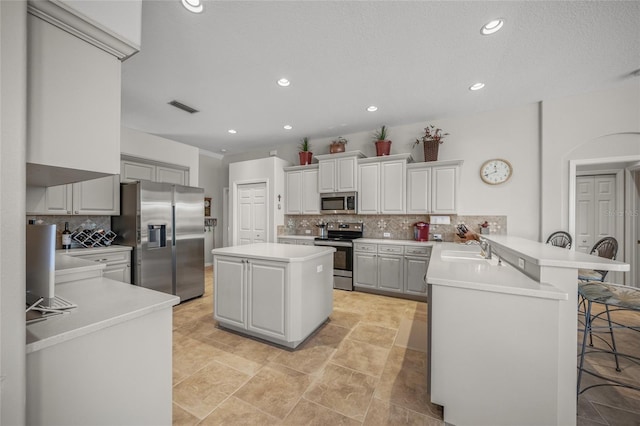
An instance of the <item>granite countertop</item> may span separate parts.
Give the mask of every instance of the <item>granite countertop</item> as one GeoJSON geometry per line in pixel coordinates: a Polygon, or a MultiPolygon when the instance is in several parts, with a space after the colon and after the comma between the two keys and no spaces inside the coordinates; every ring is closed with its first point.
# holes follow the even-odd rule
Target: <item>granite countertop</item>
{"type": "Polygon", "coordinates": [[[490,261],[481,258],[479,245],[469,245],[445,242],[434,245],[427,273],[427,284],[440,285],[482,291],[525,296],[548,299],[565,300],[569,299],[567,293],[549,284],[539,282],[530,278],[504,261],[499,264],[496,256],[490,261]],[[443,253],[448,251],[461,252],[467,252],[474,256],[478,255],[476,260],[468,260],[460,258],[450,259],[443,257],[443,253]]]}
{"type": "Polygon", "coordinates": [[[118,324],[143,316],[158,310],[169,308],[179,303],[179,297],[102,277],[56,284],[56,294],[78,305],[67,313],[50,317],[45,320],[32,323],[26,326],[26,354],[30,353],[118,324]]]}
{"type": "Polygon", "coordinates": [[[291,245],[273,243],[256,243],[254,244],[242,245],[212,249],[213,255],[224,255],[238,257],[244,257],[256,259],[290,262],[302,262],[316,258],[336,251],[335,247],[319,246],[291,245]]]}
{"type": "Polygon", "coordinates": [[[64,254],[72,256],[75,255],[100,254],[111,252],[124,251],[122,250],[131,251],[133,247],[121,245],[110,245],[112,246],[100,247],[82,248],[64,249],[60,249],[56,250],[56,254],[64,254]]]}

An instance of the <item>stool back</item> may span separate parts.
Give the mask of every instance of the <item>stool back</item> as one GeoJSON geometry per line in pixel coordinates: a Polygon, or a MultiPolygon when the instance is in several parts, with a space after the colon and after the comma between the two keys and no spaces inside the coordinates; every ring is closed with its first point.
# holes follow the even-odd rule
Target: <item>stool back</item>
{"type": "Polygon", "coordinates": [[[570,249],[572,244],[572,238],[570,234],[564,231],[556,231],[549,236],[545,244],[550,244],[554,246],[570,249]]]}

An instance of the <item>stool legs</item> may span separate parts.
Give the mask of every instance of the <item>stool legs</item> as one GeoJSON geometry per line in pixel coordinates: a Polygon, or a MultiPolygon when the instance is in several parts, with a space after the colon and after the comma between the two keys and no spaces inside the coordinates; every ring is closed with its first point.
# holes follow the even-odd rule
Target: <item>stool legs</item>
{"type": "Polygon", "coordinates": [[[609,328],[609,332],[611,336],[612,344],[612,348],[616,364],[616,371],[620,372],[621,370],[619,366],[618,356],[617,351],[613,329],[611,323],[610,313],[609,309],[609,305],[605,305],[607,317],[609,328]]]}
{"type": "Polygon", "coordinates": [[[587,334],[591,335],[591,301],[582,299],[586,301],[585,314],[585,326],[583,334],[582,345],[581,350],[580,361],[578,369],[577,388],[577,397],[580,393],[580,387],[581,379],[583,371],[584,359],[586,346],[587,334]]]}

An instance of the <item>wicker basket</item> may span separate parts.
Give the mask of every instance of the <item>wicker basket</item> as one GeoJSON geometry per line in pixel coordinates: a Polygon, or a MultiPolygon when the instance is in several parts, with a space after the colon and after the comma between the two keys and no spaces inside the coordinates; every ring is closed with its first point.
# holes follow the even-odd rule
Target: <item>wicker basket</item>
{"type": "Polygon", "coordinates": [[[440,143],[436,141],[423,141],[424,153],[424,161],[426,162],[433,161],[437,161],[438,157],[438,151],[440,143]]]}

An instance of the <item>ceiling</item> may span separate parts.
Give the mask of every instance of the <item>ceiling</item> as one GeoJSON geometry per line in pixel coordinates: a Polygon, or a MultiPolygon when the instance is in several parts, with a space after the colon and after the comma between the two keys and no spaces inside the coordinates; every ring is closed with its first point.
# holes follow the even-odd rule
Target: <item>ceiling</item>
{"type": "Polygon", "coordinates": [[[203,14],[194,14],[183,8],[179,0],[143,0],[142,50],[122,64],[122,122],[125,126],[185,143],[216,153],[236,153],[288,143],[298,143],[301,137],[324,138],[372,130],[383,124],[393,126],[510,107],[608,88],[638,77],[640,66],[640,1],[600,1],[233,1],[205,0],[203,14]],[[481,26],[497,17],[506,19],[502,31],[490,36],[480,35],[481,26]],[[201,111],[192,115],[167,104],[174,99],[201,111]],[[284,76],[292,83],[284,89],[275,83],[284,76]],[[468,87],[482,81],[486,88],[473,92],[468,87]],[[368,105],[377,105],[377,112],[367,112],[368,105]],[[282,129],[288,123],[293,130],[282,129]]]}

